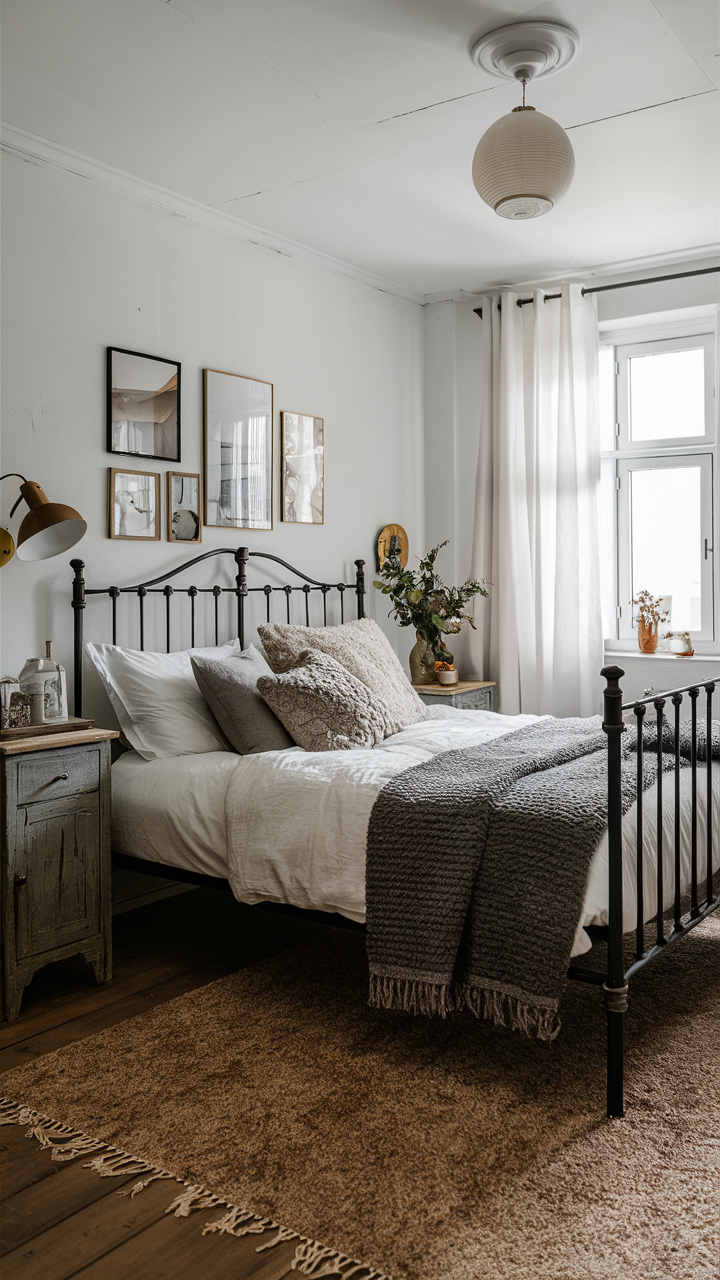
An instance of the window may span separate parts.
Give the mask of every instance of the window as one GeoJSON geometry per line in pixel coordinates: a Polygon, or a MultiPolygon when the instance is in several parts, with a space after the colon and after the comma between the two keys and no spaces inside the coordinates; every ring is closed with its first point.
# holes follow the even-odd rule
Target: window
{"type": "Polygon", "coordinates": [[[602,540],[607,555],[604,568],[605,632],[611,647],[635,647],[632,598],[642,589],[662,598],[670,616],[660,631],[689,631],[697,647],[709,651],[718,637],[718,627],[713,542],[718,464],[714,390],[714,335],[708,332],[640,341],[607,342],[600,350],[603,498],[601,506],[602,540]]]}

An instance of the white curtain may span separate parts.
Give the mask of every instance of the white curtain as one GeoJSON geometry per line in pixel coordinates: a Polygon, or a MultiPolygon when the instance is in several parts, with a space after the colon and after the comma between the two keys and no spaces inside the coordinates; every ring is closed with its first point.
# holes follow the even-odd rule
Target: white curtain
{"type": "Polygon", "coordinates": [[[595,714],[599,708],[603,651],[600,596],[598,499],[600,475],[597,314],[594,294],[583,299],[580,285],[562,285],[562,298],[545,302],[543,292],[535,292],[533,304],[518,307],[518,294],[504,292],[483,299],[483,398],[477,480],[472,575],[491,579],[490,598],[475,610],[479,625],[471,640],[473,667],[498,683],[499,709],[506,714],[529,712],[559,716],[595,714]]]}

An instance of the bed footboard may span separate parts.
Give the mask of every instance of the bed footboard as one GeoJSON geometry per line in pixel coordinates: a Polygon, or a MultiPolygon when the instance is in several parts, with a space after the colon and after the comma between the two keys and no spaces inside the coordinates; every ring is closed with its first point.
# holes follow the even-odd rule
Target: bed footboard
{"type": "MultiPolygon", "coordinates": [[[[625,704],[619,682],[626,673],[615,665],[602,670],[605,679],[603,727],[607,736],[608,764],[608,802],[609,910],[607,965],[603,993],[607,1014],[607,1115],[620,1118],[624,1113],[623,1084],[623,1027],[630,977],[695,927],[720,905],[712,886],[717,837],[714,816],[712,761],[712,699],[717,682],[711,681],[625,704]],[[625,712],[634,715],[638,732],[636,805],[637,809],[635,959],[626,970],[623,947],[623,859],[621,750],[625,712]],[[655,712],[654,743],[649,749],[657,753],[655,881],[656,935],[654,945],[645,948],[643,789],[645,761],[644,718],[650,705],[655,712]],[[682,839],[680,774],[689,759],[691,802],[690,823],[690,909],[682,915],[682,839]],[[673,920],[666,933],[663,830],[665,796],[671,795],[673,806],[673,920]],[[705,790],[705,847],[699,848],[698,797],[700,786],[705,790]],[[662,772],[663,736],[671,728],[670,744],[674,755],[672,771],[662,772]],[[681,742],[681,705],[687,695],[691,709],[687,742],[681,742]],[[704,748],[698,738],[700,689],[705,692],[705,723],[704,748]],[[669,701],[673,708],[672,726],[664,710],[669,701]]],[[[581,969],[571,975],[588,981],[581,969]]]]}

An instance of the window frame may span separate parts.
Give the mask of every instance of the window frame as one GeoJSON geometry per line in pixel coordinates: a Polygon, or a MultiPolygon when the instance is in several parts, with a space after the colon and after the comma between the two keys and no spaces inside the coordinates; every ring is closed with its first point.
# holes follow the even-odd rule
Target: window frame
{"type": "Polygon", "coordinates": [[[714,333],[708,332],[701,334],[615,344],[616,378],[616,427],[618,448],[623,452],[662,449],[686,449],[696,445],[708,445],[713,443],[715,438],[713,409],[714,365],[714,333]],[[662,352],[670,354],[678,351],[704,349],[705,426],[702,435],[633,440],[630,433],[631,424],[630,405],[630,361],[634,358],[643,357],[662,352]]]}
{"type": "Polygon", "coordinates": [[[605,583],[605,616],[613,615],[614,626],[605,638],[606,652],[637,652],[637,627],[632,625],[631,584],[631,548],[630,471],[661,466],[701,465],[704,506],[701,540],[708,538],[707,556],[701,558],[701,630],[691,631],[697,656],[715,656],[720,650],[720,554],[716,554],[720,515],[720,472],[719,467],[716,382],[718,362],[717,308],[713,315],[674,324],[666,323],[601,330],[599,347],[613,349],[615,446],[601,450],[604,484],[614,483],[613,507],[612,608],[609,600],[610,583],[605,583]],[[705,435],[633,442],[630,436],[628,362],[635,353],[650,354],[652,350],[692,350],[701,346],[705,349],[705,435]]]}

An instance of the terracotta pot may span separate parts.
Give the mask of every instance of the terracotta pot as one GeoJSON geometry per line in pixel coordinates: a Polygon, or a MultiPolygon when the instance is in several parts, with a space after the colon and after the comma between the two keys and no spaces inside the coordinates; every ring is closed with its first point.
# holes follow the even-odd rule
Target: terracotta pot
{"type": "Polygon", "coordinates": [[[638,621],[638,642],[639,648],[642,653],[651,654],[656,652],[658,643],[658,629],[657,624],[647,624],[641,617],[638,621]]]}
{"type": "Polygon", "coordinates": [[[417,640],[409,656],[409,662],[412,683],[418,685],[434,684],[435,680],[434,664],[435,660],[432,647],[416,632],[417,640]]]}

